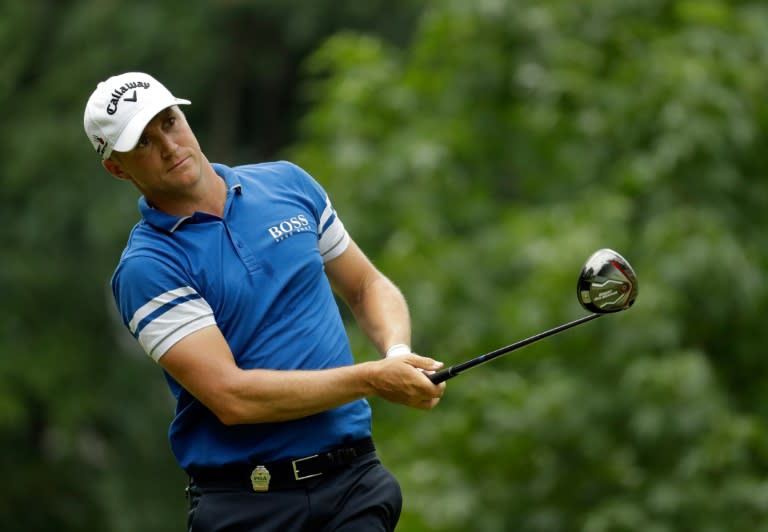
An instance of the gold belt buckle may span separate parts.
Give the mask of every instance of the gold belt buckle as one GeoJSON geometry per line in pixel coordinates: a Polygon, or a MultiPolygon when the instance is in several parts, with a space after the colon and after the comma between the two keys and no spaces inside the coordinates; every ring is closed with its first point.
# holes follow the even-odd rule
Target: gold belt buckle
{"type": "Polygon", "coordinates": [[[322,472],[308,475],[301,476],[298,469],[297,464],[300,462],[314,458],[318,456],[316,453],[315,455],[309,456],[303,458],[297,459],[292,461],[292,466],[295,480],[302,480],[319,476],[323,474],[322,472]]]}
{"type": "Polygon", "coordinates": [[[271,476],[267,468],[261,465],[260,465],[253,469],[250,477],[252,485],[253,490],[256,492],[264,492],[268,491],[270,482],[271,476]]]}

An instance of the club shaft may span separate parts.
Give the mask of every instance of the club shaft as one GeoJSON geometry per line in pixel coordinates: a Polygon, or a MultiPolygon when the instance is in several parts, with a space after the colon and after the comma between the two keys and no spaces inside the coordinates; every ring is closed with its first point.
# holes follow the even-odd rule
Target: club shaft
{"type": "Polygon", "coordinates": [[[435,385],[455,376],[466,370],[487,362],[495,358],[526,346],[537,341],[561,332],[604,315],[595,313],[564,324],[511,344],[464,362],[439,371],[428,376],[435,385]]]}

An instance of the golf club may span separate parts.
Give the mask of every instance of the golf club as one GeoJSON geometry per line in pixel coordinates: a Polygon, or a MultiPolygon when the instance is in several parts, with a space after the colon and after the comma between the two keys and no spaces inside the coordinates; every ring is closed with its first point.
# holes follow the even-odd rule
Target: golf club
{"type": "Polygon", "coordinates": [[[428,376],[433,383],[437,384],[455,376],[468,369],[472,368],[540,340],[610,313],[618,312],[629,308],[635,301],[638,292],[637,277],[632,267],[620,254],[610,249],[605,248],[597,251],[588,258],[581,270],[577,284],[577,298],[582,307],[591,312],[591,314],[490,352],[462,363],[441,370],[428,376]]]}

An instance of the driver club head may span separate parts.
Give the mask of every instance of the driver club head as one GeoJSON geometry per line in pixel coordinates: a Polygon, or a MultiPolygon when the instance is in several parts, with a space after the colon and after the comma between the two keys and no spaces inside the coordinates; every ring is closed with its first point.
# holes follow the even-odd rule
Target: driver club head
{"type": "Polygon", "coordinates": [[[594,313],[610,313],[624,310],[632,306],[636,298],[638,290],[637,279],[635,272],[628,262],[618,253],[610,249],[605,248],[597,251],[588,258],[579,275],[577,286],[577,296],[580,304],[587,310],[594,313]]]}

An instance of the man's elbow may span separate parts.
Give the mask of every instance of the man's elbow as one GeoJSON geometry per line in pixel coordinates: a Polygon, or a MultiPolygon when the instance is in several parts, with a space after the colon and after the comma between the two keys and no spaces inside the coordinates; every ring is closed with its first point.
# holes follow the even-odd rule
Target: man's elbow
{"type": "Polygon", "coordinates": [[[254,385],[252,379],[242,379],[243,373],[236,373],[230,377],[220,380],[214,389],[209,389],[204,403],[223,425],[229,426],[283,421],[300,417],[280,403],[267,395],[258,393],[253,390],[260,390],[260,385],[254,385]]]}
{"type": "MultiPolygon", "coordinates": [[[[276,422],[292,419],[291,417],[287,417],[275,411],[268,411],[250,403],[246,404],[241,402],[238,404],[227,404],[218,406],[211,409],[214,414],[223,425],[229,426],[276,422]]],[[[231,403],[238,403],[234,401],[231,403]]]]}
{"type": "Polygon", "coordinates": [[[254,398],[243,398],[240,394],[229,392],[220,393],[216,395],[215,399],[209,402],[209,408],[222,424],[228,426],[259,423],[264,423],[278,421],[282,420],[281,416],[273,410],[268,409],[265,403],[254,398]]]}
{"type": "Polygon", "coordinates": [[[254,422],[254,415],[253,408],[249,407],[249,402],[243,399],[238,390],[237,382],[234,381],[230,382],[225,382],[211,393],[206,404],[211,411],[223,425],[230,426],[245,424],[254,422]]]}
{"type": "Polygon", "coordinates": [[[214,407],[212,410],[214,414],[223,425],[228,426],[233,426],[247,423],[246,419],[240,410],[224,405],[218,407],[214,407]]]}

